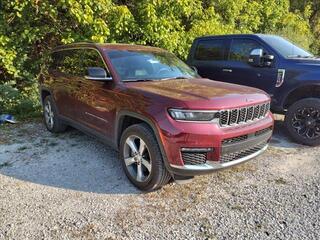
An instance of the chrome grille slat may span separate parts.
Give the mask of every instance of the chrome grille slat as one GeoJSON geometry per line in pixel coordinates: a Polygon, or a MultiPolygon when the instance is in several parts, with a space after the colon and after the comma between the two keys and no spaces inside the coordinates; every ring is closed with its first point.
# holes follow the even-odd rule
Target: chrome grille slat
{"type": "Polygon", "coordinates": [[[220,111],[220,125],[223,127],[231,126],[242,123],[246,123],[251,121],[255,121],[260,119],[266,117],[266,116],[270,109],[270,103],[268,102],[269,103],[264,103],[262,104],[245,107],[244,108],[232,109],[220,111]]]}

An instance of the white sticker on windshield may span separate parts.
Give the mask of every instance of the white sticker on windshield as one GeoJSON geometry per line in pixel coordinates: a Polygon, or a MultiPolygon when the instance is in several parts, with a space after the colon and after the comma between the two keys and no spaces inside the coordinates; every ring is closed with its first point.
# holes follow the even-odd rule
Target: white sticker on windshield
{"type": "Polygon", "coordinates": [[[157,60],[150,59],[146,61],[150,62],[152,64],[159,63],[159,61],[157,60]]]}

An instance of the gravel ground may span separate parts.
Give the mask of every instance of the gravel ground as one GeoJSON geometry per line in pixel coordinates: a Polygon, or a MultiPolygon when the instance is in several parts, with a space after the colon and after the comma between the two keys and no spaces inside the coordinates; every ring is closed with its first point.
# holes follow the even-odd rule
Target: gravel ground
{"type": "Polygon", "coordinates": [[[66,133],[57,135],[48,133],[39,120],[22,124],[0,126],[0,239],[320,239],[319,191],[320,175],[320,148],[311,148],[291,143],[284,135],[281,121],[277,121],[275,134],[270,147],[267,152],[253,160],[233,168],[209,175],[196,177],[191,184],[181,185],[171,183],[158,191],[146,194],[137,190],[128,182],[117,159],[117,153],[94,139],[83,134],[76,130],[71,130],[66,133]]]}

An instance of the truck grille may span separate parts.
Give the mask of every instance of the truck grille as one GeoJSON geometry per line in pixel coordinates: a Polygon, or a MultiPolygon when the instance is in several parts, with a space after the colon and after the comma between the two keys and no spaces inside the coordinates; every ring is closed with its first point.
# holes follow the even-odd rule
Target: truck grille
{"type": "Polygon", "coordinates": [[[220,157],[220,161],[221,163],[225,163],[240,159],[246,157],[259,151],[265,147],[267,143],[267,141],[262,143],[261,143],[255,146],[253,146],[249,148],[236,152],[223,155],[220,157]]]}
{"type": "Polygon", "coordinates": [[[266,103],[237,109],[226,110],[220,111],[220,126],[225,127],[243,123],[245,123],[263,118],[266,116],[270,109],[270,102],[266,103]]]}
{"type": "Polygon", "coordinates": [[[207,159],[207,153],[205,152],[181,152],[183,161],[185,165],[194,165],[205,164],[207,159]]]}

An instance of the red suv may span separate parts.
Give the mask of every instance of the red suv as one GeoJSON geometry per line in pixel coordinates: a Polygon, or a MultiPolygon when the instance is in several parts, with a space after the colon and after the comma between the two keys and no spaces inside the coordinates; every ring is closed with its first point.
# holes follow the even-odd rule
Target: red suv
{"type": "Polygon", "coordinates": [[[172,177],[176,180],[186,180],[200,174],[205,174],[241,163],[258,155],[266,149],[273,131],[273,118],[270,112],[270,98],[262,91],[253,88],[218,82],[199,77],[197,73],[172,54],[158,48],[134,45],[78,43],[55,48],[47,64],[48,68],[43,68],[40,77],[40,89],[46,128],[52,132],[62,132],[69,125],[96,137],[109,144],[119,151],[122,165],[129,180],[137,187],[143,190],[154,190],[166,184],[172,177]]]}

